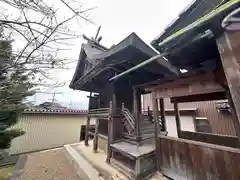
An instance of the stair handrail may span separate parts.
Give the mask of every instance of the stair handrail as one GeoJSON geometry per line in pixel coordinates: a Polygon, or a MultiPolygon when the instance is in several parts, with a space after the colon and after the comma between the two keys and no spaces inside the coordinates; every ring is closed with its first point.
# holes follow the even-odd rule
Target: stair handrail
{"type": "Polygon", "coordinates": [[[135,119],[128,109],[127,108],[123,108],[125,109],[122,109],[122,113],[124,116],[126,120],[127,120],[133,130],[135,127],[135,119]]]}
{"type": "Polygon", "coordinates": [[[127,108],[124,107],[124,103],[122,103],[121,112],[121,113],[124,117],[123,122],[128,131],[128,133],[132,133],[134,131],[135,127],[135,119],[134,117],[127,108]]]}

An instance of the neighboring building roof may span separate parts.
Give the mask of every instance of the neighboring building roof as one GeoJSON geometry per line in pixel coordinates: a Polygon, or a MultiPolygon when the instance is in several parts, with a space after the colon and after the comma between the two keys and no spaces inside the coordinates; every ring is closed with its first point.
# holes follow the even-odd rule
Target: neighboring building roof
{"type": "Polygon", "coordinates": [[[88,113],[88,111],[87,110],[83,110],[69,109],[48,109],[38,108],[34,108],[32,109],[26,109],[25,108],[24,113],[29,114],[36,113],[43,114],[41,113],[46,114],[72,114],[76,115],[78,114],[82,114],[84,115],[88,113]]]}
{"type": "Polygon", "coordinates": [[[58,103],[54,102],[45,102],[43,103],[42,103],[36,106],[37,108],[41,108],[54,109],[65,109],[68,107],[63,106],[58,103]]]}

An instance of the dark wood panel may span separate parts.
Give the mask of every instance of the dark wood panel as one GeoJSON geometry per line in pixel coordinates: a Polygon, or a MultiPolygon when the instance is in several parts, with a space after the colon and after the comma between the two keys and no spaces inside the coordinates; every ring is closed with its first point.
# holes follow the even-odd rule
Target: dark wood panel
{"type": "Polygon", "coordinates": [[[237,148],[240,147],[239,144],[238,138],[235,136],[230,136],[220,135],[204,133],[195,132],[185,131],[181,131],[180,134],[180,138],[197,141],[203,142],[220,145],[237,148]]]}
{"type": "Polygon", "coordinates": [[[180,180],[178,179],[185,180],[239,180],[240,178],[240,153],[239,149],[222,146],[207,144],[209,143],[196,142],[188,140],[173,138],[164,136],[166,137],[159,137],[158,140],[159,148],[160,155],[157,160],[160,164],[160,171],[165,175],[173,179],[180,180]]]}

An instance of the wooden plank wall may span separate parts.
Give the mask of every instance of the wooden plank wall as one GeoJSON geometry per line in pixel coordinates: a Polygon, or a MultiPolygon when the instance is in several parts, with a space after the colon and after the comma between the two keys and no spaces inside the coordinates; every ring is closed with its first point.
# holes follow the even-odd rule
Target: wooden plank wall
{"type": "Polygon", "coordinates": [[[214,134],[205,133],[195,132],[185,131],[181,131],[180,134],[180,138],[197,141],[208,143],[225,146],[237,148],[240,147],[239,144],[238,138],[235,136],[218,135],[214,134]]]}
{"type": "Polygon", "coordinates": [[[239,149],[232,148],[223,146],[213,145],[205,143],[168,137],[164,136],[165,137],[159,137],[158,141],[160,149],[157,151],[160,151],[160,157],[157,159],[160,163],[160,172],[169,177],[176,180],[240,180],[240,153],[239,149]]]}
{"type": "MultiPolygon", "coordinates": [[[[201,117],[205,117],[208,119],[213,131],[213,133],[225,135],[230,135],[235,136],[236,134],[235,129],[234,127],[231,113],[225,112],[218,112],[216,106],[215,101],[205,101],[201,102],[183,103],[179,103],[179,109],[190,108],[198,108],[198,110],[196,116],[201,117]]],[[[151,94],[147,94],[142,97],[142,109],[147,111],[147,107],[150,106],[151,111],[152,109],[152,105],[151,94]]],[[[170,99],[165,98],[164,101],[165,109],[173,109],[173,104],[170,103],[170,99]]]]}

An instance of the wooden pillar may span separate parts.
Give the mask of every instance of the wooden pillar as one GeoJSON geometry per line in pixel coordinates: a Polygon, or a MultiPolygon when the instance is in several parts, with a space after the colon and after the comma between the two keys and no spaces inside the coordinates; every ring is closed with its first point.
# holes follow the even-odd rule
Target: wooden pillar
{"type": "Polygon", "coordinates": [[[95,130],[93,144],[93,152],[96,153],[97,153],[98,147],[98,136],[99,124],[99,120],[97,117],[96,121],[95,130]]]}
{"type": "Polygon", "coordinates": [[[180,137],[181,130],[180,117],[179,111],[178,104],[175,100],[174,102],[174,109],[176,124],[178,137],[180,137]]]}
{"type": "Polygon", "coordinates": [[[238,137],[239,143],[239,149],[240,147],[240,129],[239,122],[237,118],[237,113],[232,99],[231,94],[229,90],[227,90],[227,96],[230,107],[231,114],[232,114],[233,123],[235,128],[236,136],[238,137]]]}
{"type": "Polygon", "coordinates": [[[148,106],[147,109],[148,120],[152,123],[153,122],[152,115],[150,110],[150,106],[148,106]]]}
{"type": "Polygon", "coordinates": [[[240,141],[240,31],[233,31],[229,32],[225,31],[221,37],[217,39],[217,43],[221,58],[222,65],[224,70],[227,81],[231,96],[229,98],[231,104],[232,102],[232,108],[236,117],[233,118],[235,129],[237,133],[238,138],[240,141]]]}
{"type": "Polygon", "coordinates": [[[112,154],[112,150],[110,144],[111,146],[112,140],[112,136],[113,128],[112,123],[113,125],[112,120],[112,101],[110,101],[109,107],[109,111],[108,126],[108,148],[106,162],[109,163],[110,163],[110,161],[112,154]]]}
{"type": "Polygon", "coordinates": [[[166,119],[165,114],[164,99],[162,98],[159,99],[160,107],[160,113],[162,124],[162,129],[160,130],[165,131],[166,131],[166,119]]]}
{"type": "Polygon", "coordinates": [[[112,112],[110,113],[112,113],[111,117],[112,115],[111,134],[110,132],[109,136],[113,142],[114,140],[115,142],[117,135],[117,133],[115,129],[116,127],[116,120],[115,116],[116,118],[117,109],[117,105],[116,90],[114,84],[112,84],[112,112]]]}
{"type": "Polygon", "coordinates": [[[136,122],[135,121],[136,134],[137,138],[140,137],[140,108],[139,104],[141,103],[140,100],[141,97],[139,98],[140,95],[139,90],[138,88],[133,88],[133,111],[136,122]]]}
{"type": "MultiPolygon", "coordinates": [[[[90,118],[89,114],[88,114],[86,122],[85,138],[85,146],[88,146],[90,144],[88,142],[89,138],[89,134],[90,122],[90,118]]],[[[90,103],[91,103],[92,92],[90,92],[89,100],[88,111],[89,111],[91,107],[90,103]]]]}
{"type": "Polygon", "coordinates": [[[124,110],[125,106],[123,102],[122,101],[121,108],[123,110],[124,110]]]}
{"type": "Polygon", "coordinates": [[[155,142],[156,154],[156,158],[157,170],[160,170],[160,164],[159,160],[160,156],[160,144],[158,143],[159,127],[159,122],[158,105],[156,96],[156,92],[152,92],[152,100],[153,114],[154,122],[155,132],[154,130],[155,134],[155,142]]]}

